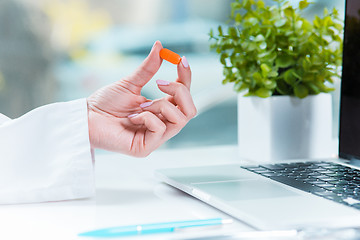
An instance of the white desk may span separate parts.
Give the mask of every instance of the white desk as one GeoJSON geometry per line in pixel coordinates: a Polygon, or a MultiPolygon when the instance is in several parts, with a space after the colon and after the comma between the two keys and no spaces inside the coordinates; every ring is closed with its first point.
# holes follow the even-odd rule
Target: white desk
{"type": "MultiPolygon", "coordinates": [[[[115,226],[172,221],[190,220],[221,217],[230,218],[229,216],[214,208],[157,180],[153,173],[156,168],[163,168],[204,165],[206,164],[239,163],[236,146],[220,146],[216,147],[168,150],[157,150],[146,158],[142,159],[112,153],[98,154],[96,158],[96,187],[97,197],[92,199],[35,204],[31,204],[0,206],[0,239],[52,239],[82,239],[86,240],[90,238],[77,237],[77,234],[86,231],[115,226]]],[[[252,230],[247,226],[236,220],[233,224],[220,228],[178,233],[141,236],[142,239],[160,239],[179,238],[193,236],[252,230]]],[[[130,239],[137,239],[140,237],[133,237],[130,239]]]]}

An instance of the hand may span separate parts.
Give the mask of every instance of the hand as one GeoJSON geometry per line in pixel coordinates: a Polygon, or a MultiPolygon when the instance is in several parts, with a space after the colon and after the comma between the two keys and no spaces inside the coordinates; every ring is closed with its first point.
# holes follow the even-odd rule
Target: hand
{"type": "Polygon", "coordinates": [[[182,60],[177,66],[178,74],[178,79],[174,82],[169,82],[162,80],[156,80],[160,90],[169,96],[152,101],[147,99],[141,95],[141,89],[155,74],[162,64],[162,60],[159,55],[159,51],[163,48],[161,44],[158,40],[154,45],[149,55],[133,74],[118,81],[95,92],[87,98],[88,107],[89,129],[91,148],[101,148],[107,150],[119,152],[138,157],[143,157],[148,155],[166,141],[177,134],[187,123],[188,121],[196,115],[196,109],[190,94],[191,74],[190,68],[185,57],[182,60]]]}

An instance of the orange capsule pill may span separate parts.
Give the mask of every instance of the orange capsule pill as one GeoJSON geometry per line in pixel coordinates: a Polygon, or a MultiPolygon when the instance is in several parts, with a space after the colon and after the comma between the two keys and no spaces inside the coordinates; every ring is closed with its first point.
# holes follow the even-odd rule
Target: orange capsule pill
{"type": "Polygon", "coordinates": [[[179,55],[176,53],[168,49],[164,48],[160,50],[160,56],[161,58],[170,62],[177,65],[178,64],[180,63],[181,59],[180,55],[179,55]]]}

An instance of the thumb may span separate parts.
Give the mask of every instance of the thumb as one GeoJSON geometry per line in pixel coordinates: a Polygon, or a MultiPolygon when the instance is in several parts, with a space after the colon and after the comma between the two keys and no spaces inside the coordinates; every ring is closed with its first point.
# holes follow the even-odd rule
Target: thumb
{"type": "Polygon", "coordinates": [[[160,41],[156,41],[153,46],[148,56],[129,78],[132,84],[141,89],[156,73],[159,69],[162,63],[162,59],[160,57],[159,53],[160,51],[163,47],[160,41]]]}

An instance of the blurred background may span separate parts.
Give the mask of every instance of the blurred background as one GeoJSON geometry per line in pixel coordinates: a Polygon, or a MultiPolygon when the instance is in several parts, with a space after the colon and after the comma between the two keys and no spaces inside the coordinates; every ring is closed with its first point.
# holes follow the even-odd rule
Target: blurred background
{"type": "MultiPolygon", "coordinates": [[[[131,73],[147,55],[156,40],[160,40],[165,47],[187,57],[193,72],[192,92],[199,114],[176,136],[165,144],[162,148],[194,147],[200,146],[237,144],[237,96],[230,85],[222,85],[222,68],[217,55],[209,50],[209,30],[221,24],[225,24],[230,13],[230,0],[75,0],[0,0],[0,112],[12,118],[16,118],[36,107],[53,102],[70,100],[86,97],[99,88],[131,73]]],[[[171,81],[176,80],[176,67],[165,61],[160,70],[144,89],[142,94],[151,100],[163,96],[155,84],[156,78],[171,81]]],[[[312,0],[313,4],[305,12],[307,18],[311,20],[315,14],[322,15],[324,7],[338,9],[342,18],[344,14],[344,0],[312,0]]],[[[289,0],[296,6],[300,0],[289,0]]],[[[333,94],[337,100],[338,89],[333,94]]],[[[267,0],[267,4],[273,4],[272,0],[267,0]]],[[[333,104],[337,108],[338,102],[333,104]]]]}

